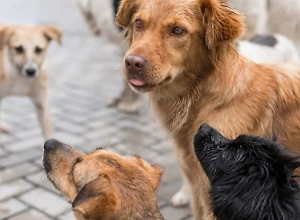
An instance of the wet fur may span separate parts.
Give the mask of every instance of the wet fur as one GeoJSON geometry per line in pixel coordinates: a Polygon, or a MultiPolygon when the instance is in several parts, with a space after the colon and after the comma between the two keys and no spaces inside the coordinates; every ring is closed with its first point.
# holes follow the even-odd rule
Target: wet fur
{"type": "Polygon", "coordinates": [[[178,159],[182,169],[191,186],[193,199],[192,203],[195,220],[203,219],[208,220],[214,219],[208,195],[209,182],[193,151],[193,138],[200,124],[208,123],[217,129],[227,138],[234,138],[241,134],[250,134],[270,137],[276,133],[279,140],[292,151],[300,151],[300,125],[300,71],[298,67],[290,65],[260,65],[252,62],[237,53],[234,47],[235,42],[243,32],[242,16],[228,7],[225,2],[214,0],[165,1],[159,0],[122,0],[116,19],[117,23],[127,30],[128,40],[131,45],[124,58],[130,55],[140,56],[148,63],[138,75],[127,70],[124,63],[123,68],[124,78],[128,80],[136,78],[144,82],[146,86],[141,88],[131,85],[138,92],[148,92],[150,103],[160,121],[175,143],[178,159]],[[180,37],[170,35],[169,29],[177,25],[183,26],[188,31],[180,37]],[[144,25],[141,30],[137,30],[134,22],[137,18],[142,20],[144,25]]]}

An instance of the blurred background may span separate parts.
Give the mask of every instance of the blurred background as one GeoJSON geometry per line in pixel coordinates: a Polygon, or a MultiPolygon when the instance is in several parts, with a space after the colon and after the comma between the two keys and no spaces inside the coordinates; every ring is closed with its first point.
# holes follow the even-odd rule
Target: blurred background
{"type": "MultiPolygon", "coordinates": [[[[92,152],[96,147],[104,146],[108,149],[129,156],[136,154],[153,163],[162,165],[164,169],[164,174],[157,194],[159,207],[166,220],[173,220],[192,219],[189,207],[174,209],[169,203],[170,198],[179,188],[181,184],[180,172],[177,165],[172,144],[165,136],[163,131],[157,126],[150,114],[144,101],[143,105],[138,114],[128,114],[122,113],[114,108],[107,108],[107,101],[119,95],[123,86],[120,68],[121,58],[120,48],[99,37],[93,36],[82,16],[75,0],[0,0],[0,22],[8,24],[50,24],[60,28],[63,32],[62,46],[53,41],[49,46],[47,57],[49,69],[49,103],[55,138],[70,145],[83,152],[92,152]]],[[[71,207],[55,188],[48,181],[42,169],[42,157],[44,140],[33,105],[27,97],[8,97],[1,101],[1,119],[11,126],[9,134],[0,133],[0,220],[47,220],[51,219],[68,220],[74,219],[71,207]]]]}

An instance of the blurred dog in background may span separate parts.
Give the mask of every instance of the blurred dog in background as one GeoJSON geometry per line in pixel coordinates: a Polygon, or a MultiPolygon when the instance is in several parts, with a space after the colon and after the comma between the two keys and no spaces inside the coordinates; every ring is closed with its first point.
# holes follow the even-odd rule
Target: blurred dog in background
{"type": "MultiPolygon", "coordinates": [[[[120,49],[121,55],[119,56],[123,57],[128,48],[128,44],[124,41],[124,37],[122,31],[115,23],[115,17],[118,7],[120,0],[77,0],[79,8],[88,25],[90,29],[95,35],[102,36],[110,42],[117,45],[120,49]]],[[[113,99],[109,101],[108,105],[114,107],[123,112],[130,113],[134,113],[138,112],[142,104],[142,99],[141,95],[135,92],[129,87],[128,83],[124,81],[123,85],[124,87],[122,92],[120,96],[113,99]]]]}
{"type": "Polygon", "coordinates": [[[244,14],[245,18],[246,26],[246,30],[243,36],[246,40],[252,37],[256,34],[274,33],[278,33],[286,36],[291,39],[296,43],[299,48],[300,44],[300,20],[299,16],[300,12],[300,0],[291,0],[287,1],[277,0],[227,0],[231,5],[235,9],[244,14]]]}
{"type": "MultiPolygon", "coordinates": [[[[0,29],[0,98],[3,99],[3,98],[11,95],[28,96],[34,104],[43,133],[45,138],[48,139],[52,137],[52,129],[48,105],[48,101],[47,97],[48,89],[47,85],[48,81],[48,77],[45,59],[46,52],[49,42],[53,39],[60,43],[62,35],[61,31],[56,27],[44,25],[36,26],[26,26],[12,25],[8,26],[2,25],[0,29]]],[[[8,126],[1,121],[1,129],[4,133],[9,131],[8,126]]]]}
{"type": "Polygon", "coordinates": [[[216,130],[204,123],[200,128],[195,136],[194,145],[196,155],[200,162],[210,181],[211,185],[210,194],[213,211],[218,220],[286,220],[296,220],[300,219],[300,187],[295,179],[294,170],[300,167],[300,155],[294,155],[278,144],[268,139],[260,137],[242,135],[233,140],[228,139],[223,136],[216,130]]]}

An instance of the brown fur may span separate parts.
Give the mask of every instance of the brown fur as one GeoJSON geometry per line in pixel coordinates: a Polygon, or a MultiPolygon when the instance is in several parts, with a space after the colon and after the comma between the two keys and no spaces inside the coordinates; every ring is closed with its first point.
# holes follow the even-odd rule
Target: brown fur
{"type": "Polygon", "coordinates": [[[163,170],[158,166],[151,165],[139,157],[126,158],[115,153],[102,149],[98,149],[90,154],[83,154],[75,150],[69,146],[55,140],[50,140],[45,143],[44,160],[44,166],[48,177],[62,194],[72,203],[74,214],[78,220],[144,220],[163,219],[157,207],[156,198],[156,190],[159,184],[163,170]]]}
{"type": "Polygon", "coordinates": [[[138,56],[144,59],[146,64],[138,73],[132,72],[126,68],[125,61],[123,69],[124,77],[128,80],[137,79],[145,83],[143,86],[130,85],[136,90],[142,92],[149,92],[150,102],[165,128],[174,140],[179,161],[192,189],[194,215],[196,220],[210,220],[214,219],[207,194],[209,186],[207,178],[194,153],[192,144],[194,135],[201,124],[207,123],[218,130],[227,138],[234,138],[241,134],[250,134],[270,137],[276,134],[279,141],[296,153],[300,151],[300,99],[300,68],[288,65],[262,65],[256,64],[237,54],[233,46],[236,40],[241,34],[243,30],[242,16],[228,7],[224,2],[216,0],[122,0],[116,19],[117,23],[128,30],[128,39],[131,45],[124,59],[130,55],[138,56]],[[177,27],[183,28],[184,33],[176,36],[172,31],[177,27]],[[141,27],[135,24],[136,19],[141,21],[141,27]]]}

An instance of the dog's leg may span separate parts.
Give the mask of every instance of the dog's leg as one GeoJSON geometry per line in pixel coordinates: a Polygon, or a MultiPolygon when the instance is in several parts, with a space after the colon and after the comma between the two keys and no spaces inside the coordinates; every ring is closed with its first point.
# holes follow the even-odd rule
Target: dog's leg
{"type": "Polygon", "coordinates": [[[101,34],[101,31],[99,25],[98,25],[94,16],[91,11],[91,1],[89,0],[77,0],[78,6],[86,21],[86,22],[93,33],[93,34],[97,36],[101,34]]]}
{"type": "Polygon", "coordinates": [[[108,106],[113,107],[117,107],[117,109],[123,112],[128,113],[137,113],[142,104],[142,95],[133,91],[130,87],[128,83],[124,80],[123,81],[124,87],[120,97],[115,98],[111,100],[108,104],[108,106]]]}
{"type": "Polygon", "coordinates": [[[0,131],[4,133],[9,133],[10,129],[10,126],[4,122],[2,121],[1,114],[0,115],[0,131]]]}
{"type": "Polygon", "coordinates": [[[47,91],[40,91],[40,93],[33,97],[32,96],[32,100],[35,106],[36,111],[38,116],[39,122],[41,126],[45,139],[51,139],[53,135],[53,133],[50,115],[48,106],[47,91]]]}
{"type": "Polygon", "coordinates": [[[180,207],[184,206],[188,204],[190,200],[190,196],[191,192],[190,193],[190,188],[187,181],[185,177],[184,176],[182,185],[180,189],[177,193],[175,193],[171,199],[171,202],[172,206],[176,207],[180,207]]]}

